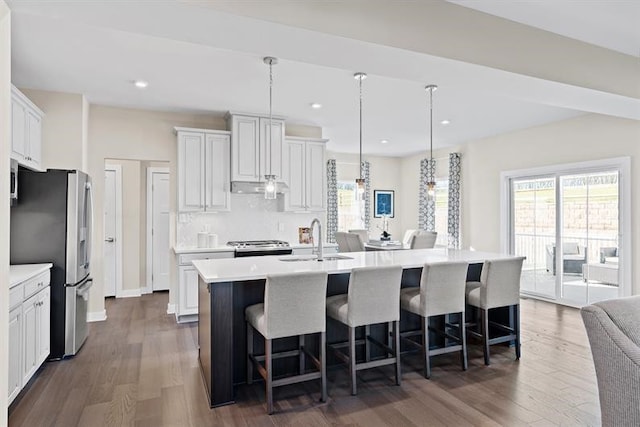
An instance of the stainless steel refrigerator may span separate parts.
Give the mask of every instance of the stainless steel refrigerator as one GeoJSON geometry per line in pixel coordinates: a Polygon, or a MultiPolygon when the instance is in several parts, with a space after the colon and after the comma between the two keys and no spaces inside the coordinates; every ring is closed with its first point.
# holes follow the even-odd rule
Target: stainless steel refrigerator
{"type": "Polygon", "coordinates": [[[87,317],[89,290],[92,285],[90,270],[92,223],[92,194],[90,177],[81,171],[71,170],[49,170],[45,172],[36,172],[21,168],[17,173],[20,190],[17,201],[11,208],[10,260],[12,264],[42,263],[49,262],[53,263],[51,274],[51,348],[50,359],[59,359],[76,354],[88,336],[87,317]]]}

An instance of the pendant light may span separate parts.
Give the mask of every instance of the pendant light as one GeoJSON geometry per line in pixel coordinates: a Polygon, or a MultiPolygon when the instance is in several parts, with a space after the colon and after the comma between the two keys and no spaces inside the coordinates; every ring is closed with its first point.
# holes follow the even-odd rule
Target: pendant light
{"type": "Polygon", "coordinates": [[[427,183],[427,192],[429,200],[434,200],[436,184],[434,176],[434,172],[433,147],[433,92],[437,90],[437,85],[426,85],[425,89],[429,94],[429,106],[430,138],[430,143],[429,150],[430,154],[429,165],[429,180],[427,183]]]}
{"type": "Polygon", "coordinates": [[[265,199],[276,199],[277,195],[277,188],[276,177],[272,172],[272,158],[271,154],[272,132],[272,100],[273,78],[273,65],[276,65],[278,61],[276,57],[264,57],[263,60],[265,64],[269,65],[269,125],[267,133],[268,135],[268,140],[267,151],[269,152],[268,163],[268,169],[267,168],[267,162],[265,158],[265,172],[268,170],[269,173],[265,173],[265,181],[264,194],[265,199]]]}
{"type": "Polygon", "coordinates": [[[362,81],[367,78],[367,74],[362,72],[354,73],[354,78],[359,81],[359,177],[356,181],[356,200],[365,200],[365,181],[363,177],[362,154],[362,87],[362,81]]]}

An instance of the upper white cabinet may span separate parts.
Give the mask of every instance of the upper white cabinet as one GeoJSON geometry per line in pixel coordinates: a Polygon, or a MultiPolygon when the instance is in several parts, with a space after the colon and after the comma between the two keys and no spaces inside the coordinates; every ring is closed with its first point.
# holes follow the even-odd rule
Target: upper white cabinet
{"type": "Polygon", "coordinates": [[[229,177],[230,151],[230,132],[209,130],[181,128],[175,128],[178,138],[178,212],[221,211],[230,211],[230,181],[229,177]]]}
{"type": "Polygon", "coordinates": [[[283,144],[285,132],[285,124],[282,118],[273,118],[271,128],[269,129],[269,117],[230,113],[227,115],[228,126],[231,130],[231,180],[253,182],[263,178],[265,174],[272,174],[276,176],[278,181],[283,181],[283,144]],[[269,139],[269,130],[271,135],[269,139]]]}
{"type": "Polygon", "coordinates": [[[12,101],[11,105],[12,121],[12,146],[11,157],[17,160],[19,164],[32,169],[41,170],[41,141],[43,112],[34,104],[21,92],[12,85],[12,101]]]}
{"type": "Polygon", "coordinates": [[[289,184],[289,191],[285,195],[283,201],[285,211],[322,211],[326,209],[326,199],[325,195],[326,175],[325,155],[326,151],[326,140],[322,139],[286,138],[283,148],[283,180],[289,184]]]}

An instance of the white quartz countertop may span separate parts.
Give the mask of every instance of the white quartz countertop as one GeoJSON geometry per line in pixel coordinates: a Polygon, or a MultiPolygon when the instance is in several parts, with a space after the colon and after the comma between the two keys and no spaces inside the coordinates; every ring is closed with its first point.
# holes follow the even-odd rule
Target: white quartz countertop
{"type": "Polygon", "coordinates": [[[45,263],[41,264],[28,264],[10,265],[9,279],[10,289],[17,285],[36,276],[41,273],[51,268],[52,268],[53,264],[49,263],[45,263]]]}
{"type": "Polygon", "coordinates": [[[486,260],[506,259],[515,257],[507,254],[441,248],[431,249],[356,252],[324,255],[327,257],[349,257],[345,259],[326,260],[319,262],[310,255],[294,255],[207,260],[197,260],[192,262],[199,273],[200,277],[208,283],[265,279],[267,275],[319,271],[325,271],[330,274],[347,273],[354,268],[370,266],[379,266],[400,265],[404,268],[420,268],[426,263],[465,261],[471,263],[480,263],[486,260]],[[287,259],[296,261],[282,261],[287,259]]]}
{"type": "MultiPolygon", "coordinates": [[[[234,248],[230,246],[225,245],[209,248],[191,247],[181,246],[172,248],[175,254],[179,255],[182,254],[205,253],[214,252],[233,252],[234,248]]],[[[298,249],[311,248],[315,246],[309,244],[302,244],[296,243],[289,246],[293,249],[298,249]]],[[[337,244],[333,243],[325,243],[324,246],[326,248],[333,248],[337,247],[337,244]]]]}

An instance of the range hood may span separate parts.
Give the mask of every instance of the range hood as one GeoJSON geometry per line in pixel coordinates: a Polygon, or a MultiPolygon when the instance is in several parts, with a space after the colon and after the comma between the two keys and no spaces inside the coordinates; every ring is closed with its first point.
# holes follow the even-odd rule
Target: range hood
{"type": "MultiPolygon", "coordinates": [[[[248,194],[256,194],[265,192],[265,188],[266,182],[258,182],[236,181],[231,181],[231,193],[248,194]]],[[[282,194],[287,193],[289,189],[286,183],[282,182],[277,182],[277,194],[282,194]]]]}

